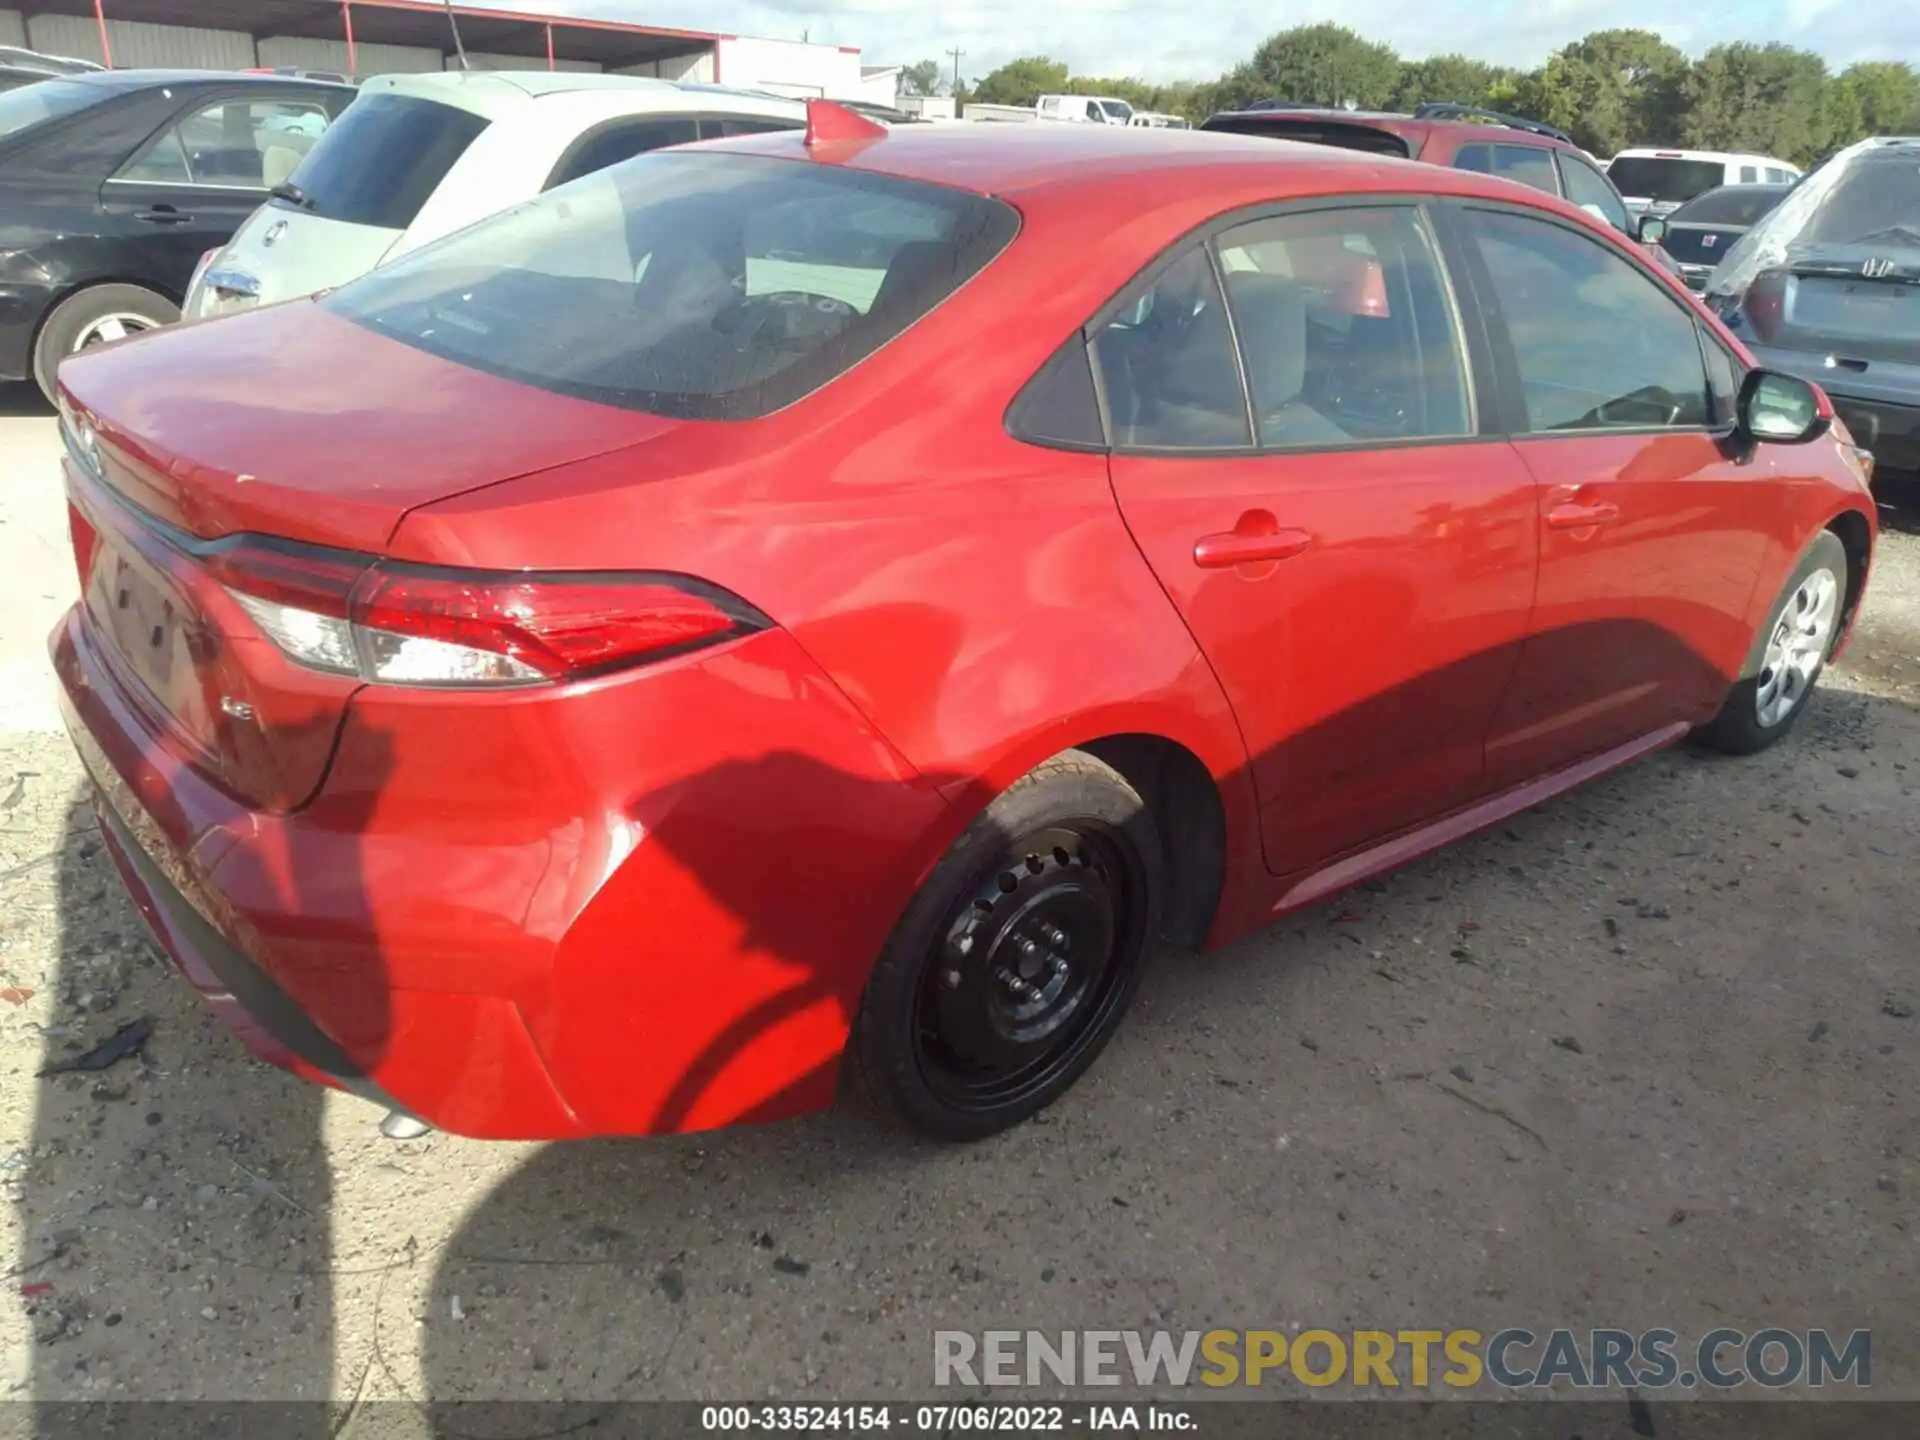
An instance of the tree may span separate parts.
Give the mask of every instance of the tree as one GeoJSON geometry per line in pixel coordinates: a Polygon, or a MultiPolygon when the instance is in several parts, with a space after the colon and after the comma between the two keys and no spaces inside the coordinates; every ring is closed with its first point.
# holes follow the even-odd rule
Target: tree
{"type": "Polygon", "coordinates": [[[1681,126],[1682,86],[1689,67],[1684,54],[1649,31],[1621,29],[1595,32],[1551,55],[1546,65],[1519,81],[1514,101],[1524,114],[1566,130],[1581,147],[1604,156],[1632,146],[1675,142],[1681,126]]]}
{"type": "Polygon", "coordinates": [[[971,99],[981,103],[1018,106],[1033,106],[1041,94],[1066,92],[1069,73],[1067,65],[1044,56],[1031,56],[1010,61],[979,80],[973,88],[971,99]]]}
{"type": "Polygon", "coordinates": [[[1468,105],[1486,107],[1493,105],[1493,92],[1498,81],[1513,74],[1486,63],[1458,54],[1446,54],[1404,64],[1391,101],[1399,109],[1410,111],[1425,101],[1452,101],[1468,105]]]}
{"type": "Polygon", "coordinates": [[[1692,148],[1758,151],[1805,164],[1834,147],[1836,119],[1846,118],[1836,114],[1824,61],[1816,54],[1775,42],[1762,46],[1736,42],[1713,47],[1691,68],[1684,85],[1686,108],[1682,139],[1692,148]]]}
{"type": "Polygon", "coordinates": [[[940,90],[942,75],[939,61],[932,59],[926,59],[900,68],[899,90],[902,95],[923,97],[936,95],[940,90]]]}
{"type": "Polygon", "coordinates": [[[1873,135],[1912,133],[1920,126],[1920,75],[1906,62],[1857,62],[1832,81],[1830,115],[1835,124],[1828,138],[1830,144],[1843,144],[1873,135]]]}
{"type": "Polygon", "coordinates": [[[1368,41],[1346,27],[1329,22],[1285,29],[1267,39],[1246,62],[1220,81],[1220,102],[1231,109],[1265,97],[1338,105],[1350,102],[1363,109],[1379,109],[1391,102],[1401,77],[1401,62],[1390,46],[1368,41]]]}

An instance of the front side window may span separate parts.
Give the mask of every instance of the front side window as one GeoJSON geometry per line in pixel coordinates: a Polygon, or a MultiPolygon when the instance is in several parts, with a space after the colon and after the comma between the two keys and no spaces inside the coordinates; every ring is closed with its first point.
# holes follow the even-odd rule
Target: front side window
{"type": "Polygon", "coordinates": [[[1246,400],[1232,334],[1211,259],[1205,247],[1195,246],[1124,300],[1120,312],[1095,336],[1094,347],[1107,404],[1112,443],[1119,448],[1179,450],[1245,447],[1251,440],[1246,400]]]}
{"type": "Polygon", "coordinates": [[[1313,448],[1359,442],[1393,442],[1469,435],[1474,430],[1465,352],[1437,249],[1417,209],[1399,206],[1307,212],[1258,221],[1229,230],[1217,242],[1229,305],[1247,373],[1260,444],[1269,448],[1313,448]]]}
{"type": "Polygon", "coordinates": [[[1468,212],[1469,225],[1490,276],[1495,301],[1511,345],[1525,405],[1528,433],[1625,428],[1703,427],[1711,423],[1705,373],[1692,317],[1651,279],[1603,242],[1550,222],[1507,212],[1474,209],[1468,212]]]}
{"type": "Polygon", "coordinates": [[[1790,177],[1786,171],[1777,167],[1765,167],[1766,182],[1772,184],[1786,184],[1790,177]]]}
{"type": "Polygon", "coordinates": [[[1562,152],[1558,158],[1566,185],[1567,197],[1573,204],[1596,215],[1623,232],[1629,229],[1627,213],[1618,195],[1599,173],[1583,162],[1562,152]]]}
{"type": "Polygon", "coordinates": [[[943,302],[1005,249],[1019,227],[1015,210],[986,196],[851,169],[742,155],[666,149],[595,173],[365,275],[320,303],[351,321],[453,362],[553,391],[645,412],[694,419],[752,418],[791,403],[834,379],[943,302]]]}
{"type": "Polygon", "coordinates": [[[224,100],[208,106],[159,132],[129,161],[116,178],[143,183],[188,184],[211,187],[268,190],[287,181],[329,127],[329,115],[318,102],[289,100],[224,100]]]}

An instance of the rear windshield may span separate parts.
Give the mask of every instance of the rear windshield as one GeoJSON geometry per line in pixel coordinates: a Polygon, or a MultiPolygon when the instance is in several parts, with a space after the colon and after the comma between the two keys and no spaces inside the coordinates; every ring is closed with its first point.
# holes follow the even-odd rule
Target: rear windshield
{"type": "Polygon", "coordinates": [[[1729,226],[1750,226],[1772,209],[1787,192],[1787,186],[1758,188],[1735,186],[1716,189],[1694,198],[1671,213],[1669,220],[1674,223],[1693,223],[1729,226]]]}
{"type": "Polygon", "coordinates": [[[284,208],[295,206],[336,221],[399,230],[407,228],[459,158],[488,125],[487,119],[460,108],[401,94],[371,93],[356,98],[290,177],[299,200],[277,198],[273,203],[284,208]]]}
{"type": "Polygon", "coordinates": [[[4,140],[43,122],[69,115],[98,104],[120,93],[107,86],[54,79],[32,83],[0,93],[0,140],[4,140]]]}
{"type": "Polygon", "coordinates": [[[1672,158],[1622,156],[1614,159],[1608,167],[1608,176],[1623,196],[1669,203],[1682,202],[1724,184],[1725,166],[1721,162],[1672,158]]]}
{"type": "Polygon", "coordinates": [[[655,152],[585,177],[361,278],[324,301],[328,308],[377,332],[461,364],[547,389],[629,409],[692,419],[753,418],[788,405],[841,374],[939,304],[1002,251],[1019,228],[1016,211],[988,197],[846,169],[749,155],[655,152]]]}
{"type": "Polygon", "coordinates": [[[1254,135],[1277,139],[1284,139],[1399,157],[1411,157],[1412,151],[1406,140],[1391,131],[1366,125],[1305,119],[1277,119],[1255,114],[1224,114],[1211,117],[1201,127],[1204,131],[1254,135]]]}
{"type": "Polygon", "coordinates": [[[1866,151],[1838,176],[1797,237],[1797,243],[1835,245],[1876,244],[1892,248],[1920,249],[1920,166],[1913,151],[1904,147],[1885,151],[1866,151]]]}

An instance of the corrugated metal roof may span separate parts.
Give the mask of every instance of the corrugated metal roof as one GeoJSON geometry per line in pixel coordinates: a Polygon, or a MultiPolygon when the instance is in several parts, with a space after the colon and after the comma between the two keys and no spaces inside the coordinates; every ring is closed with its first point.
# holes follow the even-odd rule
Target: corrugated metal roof
{"type": "MultiPolygon", "coordinates": [[[[719,41],[718,34],[496,10],[454,6],[467,51],[546,58],[549,26],[557,59],[591,61],[612,69],[701,52],[719,41]]],[[[281,37],[345,40],[341,0],[105,0],[104,9],[109,20],[246,32],[258,38],[281,37]]],[[[444,5],[430,0],[350,0],[355,42],[427,47],[451,54],[453,45],[444,5]]],[[[95,0],[36,0],[35,13],[93,18],[95,0]]]]}

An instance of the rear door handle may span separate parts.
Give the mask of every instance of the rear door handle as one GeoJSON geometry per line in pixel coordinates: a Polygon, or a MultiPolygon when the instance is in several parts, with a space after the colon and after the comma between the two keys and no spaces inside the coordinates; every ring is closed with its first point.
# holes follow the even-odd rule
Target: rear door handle
{"type": "Polygon", "coordinates": [[[134,219],[145,223],[167,225],[191,223],[193,217],[169,206],[158,205],[146,210],[134,212],[134,219]]]}
{"type": "Polygon", "coordinates": [[[1617,504],[1605,501],[1591,504],[1563,503],[1549,509],[1545,518],[1549,528],[1557,530],[1574,530],[1591,528],[1610,523],[1618,518],[1620,512],[1617,504]]]}
{"type": "Polygon", "coordinates": [[[1193,544],[1193,560],[1197,567],[1212,569],[1229,568],[1245,564],[1283,560],[1298,555],[1313,543],[1313,536],[1304,530],[1281,528],[1271,513],[1254,509],[1243,514],[1232,531],[1203,536],[1193,544]]]}

